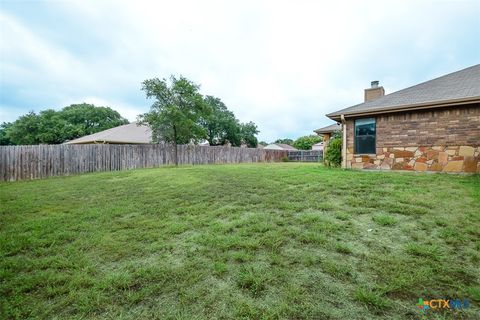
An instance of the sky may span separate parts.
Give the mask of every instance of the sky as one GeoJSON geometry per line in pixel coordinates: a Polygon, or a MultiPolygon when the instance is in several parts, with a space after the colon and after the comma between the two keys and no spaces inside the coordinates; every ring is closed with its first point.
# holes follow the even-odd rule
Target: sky
{"type": "Polygon", "coordinates": [[[172,74],[185,76],[201,86],[201,93],[219,97],[242,122],[253,121],[259,126],[259,139],[269,142],[279,138],[292,138],[312,134],[313,130],[333,123],[325,114],[363,102],[363,90],[374,80],[380,81],[387,94],[424,81],[480,63],[480,0],[430,1],[293,1],[231,1],[192,0],[188,1],[98,1],[44,1],[0,0],[0,122],[11,121],[32,110],[36,112],[49,108],[60,109],[71,104],[85,102],[113,108],[132,122],[137,115],[148,111],[152,101],[146,99],[141,87],[142,80],[153,78],[167,78],[172,74]]]}

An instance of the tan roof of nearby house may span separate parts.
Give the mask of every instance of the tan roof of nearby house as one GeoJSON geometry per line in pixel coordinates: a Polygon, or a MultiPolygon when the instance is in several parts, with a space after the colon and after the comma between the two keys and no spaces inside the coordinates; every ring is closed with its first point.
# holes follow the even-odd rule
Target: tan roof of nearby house
{"type": "Polygon", "coordinates": [[[317,134],[321,134],[332,133],[336,131],[341,130],[341,125],[337,123],[324,127],[314,130],[317,134]]]}
{"type": "Polygon", "coordinates": [[[276,144],[282,147],[283,149],[288,150],[297,150],[296,148],[287,144],[276,144]]]}
{"type": "Polygon", "coordinates": [[[480,102],[480,63],[468,68],[442,76],[438,78],[386,95],[382,97],[328,114],[326,116],[336,121],[340,120],[342,114],[346,117],[393,112],[436,107],[440,107],[480,102]]]}
{"type": "Polygon", "coordinates": [[[290,145],[286,144],[278,143],[273,143],[278,146],[279,146],[285,150],[297,150],[297,149],[290,145]]]}
{"type": "Polygon", "coordinates": [[[89,135],[81,137],[80,138],[65,142],[65,144],[77,144],[100,143],[134,144],[146,144],[151,143],[152,139],[152,134],[151,130],[148,126],[142,125],[137,125],[137,123],[132,123],[123,125],[109,129],[89,135]]]}

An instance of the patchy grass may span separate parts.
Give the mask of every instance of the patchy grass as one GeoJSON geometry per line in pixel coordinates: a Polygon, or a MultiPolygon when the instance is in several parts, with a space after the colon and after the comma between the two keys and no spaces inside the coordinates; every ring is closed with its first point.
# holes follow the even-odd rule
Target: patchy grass
{"type": "Polygon", "coordinates": [[[181,167],[92,174],[35,181],[0,184],[0,318],[50,318],[195,319],[226,318],[281,319],[349,319],[422,318],[422,311],[415,306],[419,298],[428,299],[449,297],[470,299],[471,308],[463,311],[432,312],[426,316],[437,319],[450,318],[480,319],[480,176],[466,176],[344,171],[325,168],[317,164],[280,163],[181,167]]]}
{"type": "Polygon", "coordinates": [[[392,226],[396,224],[397,223],[397,219],[394,217],[390,215],[383,214],[379,214],[374,216],[373,217],[373,221],[382,226],[392,226]]]}
{"type": "Polygon", "coordinates": [[[390,305],[391,304],[389,300],[384,298],[384,297],[383,293],[376,292],[370,289],[360,287],[355,290],[355,299],[360,302],[366,305],[375,309],[387,309],[390,305]]]}

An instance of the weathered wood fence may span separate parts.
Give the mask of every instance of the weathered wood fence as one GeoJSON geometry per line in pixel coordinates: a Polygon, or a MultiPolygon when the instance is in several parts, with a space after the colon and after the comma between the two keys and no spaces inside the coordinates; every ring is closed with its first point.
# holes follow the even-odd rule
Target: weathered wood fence
{"type": "Polygon", "coordinates": [[[313,162],[318,162],[322,160],[323,155],[323,151],[319,150],[297,150],[293,151],[289,150],[288,155],[289,161],[313,162]]]}
{"type": "MultiPolygon", "coordinates": [[[[20,146],[0,146],[0,181],[12,181],[44,178],[54,176],[70,175],[89,172],[121,170],[155,167],[174,164],[174,148],[170,145],[150,144],[144,145],[87,144],[89,145],[42,145],[20,146]]],[[[178,158],[179,164],[214,164],[260,162],[272,162],[279,161],[287,155],[287,151],[215,146],[182,145],[178,147],[178,158]]]]}

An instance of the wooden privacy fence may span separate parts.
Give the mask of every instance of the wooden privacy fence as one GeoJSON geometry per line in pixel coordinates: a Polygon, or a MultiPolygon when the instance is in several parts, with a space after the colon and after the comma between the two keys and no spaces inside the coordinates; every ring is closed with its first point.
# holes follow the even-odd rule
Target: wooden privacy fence
{"type": "MultiPolygon", "coordinates": [[[[10,181],[25,180],[100,171],[126,170],[131,169],[155,167],[174,164],[174,146],[157,144],[137,145],[89,144],[87,145],[43,145],[21,146],[0,146],[0,181],[10,181]]],[[[182,145],[178,147],[178,164],[214,164],[281,161],[283,157],[287,156],[287,151],[215,146],[182,145]]]]}
{"type": "Polygon", "coordinates": [[[323,156],[323,151],[319,150],[297,150],[293,151],[289,150],[288,153],[288,157],[289,161],[313,162],[318,162],[322,160],[323,156]]]}

